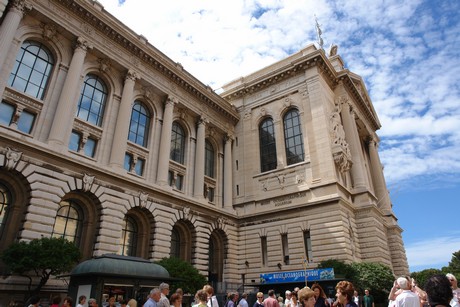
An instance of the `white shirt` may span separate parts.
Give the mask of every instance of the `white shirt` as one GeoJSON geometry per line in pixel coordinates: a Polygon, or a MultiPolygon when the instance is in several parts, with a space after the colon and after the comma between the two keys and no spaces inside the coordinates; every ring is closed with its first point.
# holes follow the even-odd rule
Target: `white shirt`
{"type": "Polygon", "coordinates": [[[239,302],[239,303],[238,305],[242,307],[248,307],[248,303],[247,303],[246,299],[242,298],[239,302]]]}
{"type": "Polygon", "coordinates": [[[396,297],[395,304],[396,307],[420,307],[420,300],[417,294],[416,294],[410,290],[404,290],[403,292],[396,297]]]}

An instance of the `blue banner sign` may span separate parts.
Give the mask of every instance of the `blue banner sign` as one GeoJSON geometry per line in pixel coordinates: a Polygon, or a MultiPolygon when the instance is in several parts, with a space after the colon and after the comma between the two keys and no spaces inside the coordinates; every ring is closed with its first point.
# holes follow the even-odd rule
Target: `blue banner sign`
{"type": "Polygon", "coordinates": [[[305,282],[306,279],[305,274],[307,274],[307,281],[311,281],[328,280],[335,278],[333,268],[327,268],[323,269],[319,269],[292,271],[281,272],[260,274],[260,284],[270,284],[292,282],[305,282]]]}

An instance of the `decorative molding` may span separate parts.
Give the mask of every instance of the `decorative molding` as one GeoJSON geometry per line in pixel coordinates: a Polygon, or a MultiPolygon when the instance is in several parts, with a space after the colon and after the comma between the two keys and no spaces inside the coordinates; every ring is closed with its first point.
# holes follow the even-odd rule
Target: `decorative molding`
{"type": "Polygon", "coordinates": [[[9,147],[7,147],[6,150],[6,160],[4,166],[7,170],[12,170],[14,169],[21,158],[23,153],[19,151],[17,151],[9,147]]]}
{"type": "Polygon", "coordinates": [[[100,58],[102,59],[98,59],[99,67],[99,71],[104,73],[108,73],[110,72],[112,68],[112,64],[110,59],[108,58],[100,58]]]}
{"type": "Polygon", "coordinates": [[[147,202],[149,197],[149,194],[142,191],[140,191],[139,194],[139,203],[140,207],[146,208],[145,207],[147,206],[147,202]]]}
{"type": "Polygon", "coordinates": [[[90,191],[92,186],[94,182],[95,177],[94,175],[92,176],[88,174],[84,173],[83,176],[83,180],[82,178],[83,184],[83,188],[82,186],[83,191],[87,192],[90,191]]]}

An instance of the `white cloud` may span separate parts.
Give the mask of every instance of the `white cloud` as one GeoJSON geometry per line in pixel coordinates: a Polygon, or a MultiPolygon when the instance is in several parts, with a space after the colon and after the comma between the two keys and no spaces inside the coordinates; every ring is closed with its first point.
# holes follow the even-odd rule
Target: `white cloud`
{"type": "Polygon", "coordinates": [[[460,238],[458,232],[456,235],[433,238],[428,238],[422,241],[415,242],[406,247],[406,253],[411,271],[417,271],[429,268],[441,268],[448,265],[452,258],[452,253],[457,252],[460,246],[460,238]]]}
{"type": "Polygon", "coordinates": [[[184,68],[204,83],[216,88],[238,77],[256,71],[281,59],[309,44],[316,41],[315,14],[321,26],[326,48],[332,43],[339,44],[339,52],[349,69],[363,76],[383,127],[378,133],[381,137],[381,157],[388,183],[392,184],[416,178],[429,178],[434,181],[446,175],[460,174],[460,158],[455,153],[460,152],[460,54],[458,50],[460,39],[458,32],[460,25],[460,2],[456,1],[436,3],[426,0],[408,0],[368,1],[364,6],[362,1],[344,0],[272,0],[196,1],[180,0],[163,2],[160,6],[151,0],[125,0],[123,6],[116,0],[99,0],[107,10],[139,34],[146,36],[151,43],[174,61],[181,63],[184,68]]]}

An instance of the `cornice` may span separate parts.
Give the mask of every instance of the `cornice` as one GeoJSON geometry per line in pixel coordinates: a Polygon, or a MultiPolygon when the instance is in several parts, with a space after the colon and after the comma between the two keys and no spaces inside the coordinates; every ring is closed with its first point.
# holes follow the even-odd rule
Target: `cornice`
{"type": "Polygon", "coordinates": [[[98,31],[150,67],[159,72],[168,79],[182,89],[214,109],[235,123],[239,122],[239,115],[235,108],[227,101],[213,91],[210,87],[203,84],[189,73],[178,63],[174,62],[164,54],[146,41],[144,37],[137,35],[99,6],[96,1],[82,0],[52,0],[83,20],[87,24],[92,26],[98,31]],[[110,21],[119,27],[117,29],[109,24],[110,21]],[[100,8],[100,13],[97,9],[100,8]]]}
{"type": "MultiPolygon", "coordinates": [[[[365,100],[360,93],[356,87],[353,81],[348,72],[349,71],[345,71],[339,75],[336,79],[337,83],[342,82],[344,86],[347,90],[352,96],[354,102],[356,102],[356,105],[369,122],[374,130],[375,131],[380,129],[381,125],[378,119],[372,109],[367,104],[365,100]]],[[[371,102],[368,103],[371,105],[371,102]]]]}

